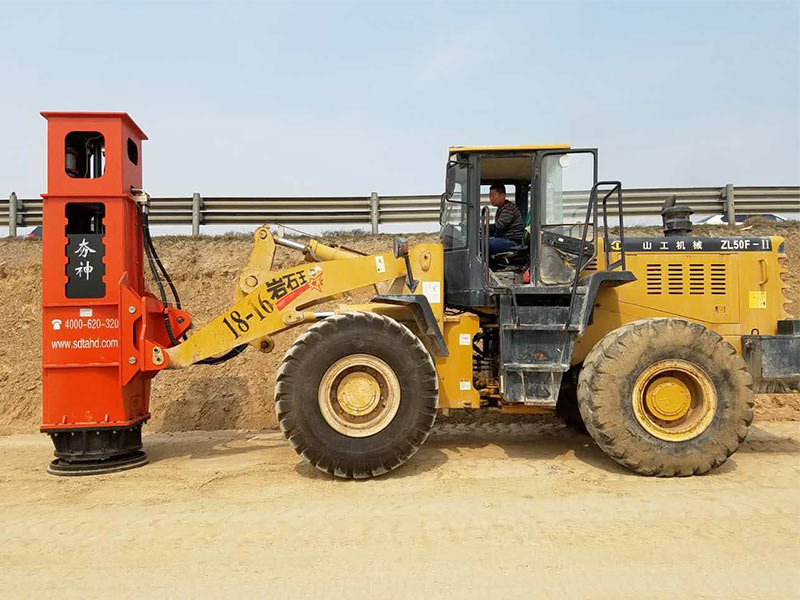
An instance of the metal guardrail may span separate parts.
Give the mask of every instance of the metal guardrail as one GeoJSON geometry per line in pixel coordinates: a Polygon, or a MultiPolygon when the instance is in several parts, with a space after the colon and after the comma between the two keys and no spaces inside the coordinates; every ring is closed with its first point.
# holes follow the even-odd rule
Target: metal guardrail
{"type": "MultiPolygon", "coordinates": [[[[440,207],[440,195],[398,196],[381,196],[376,193],[360,197],[204,197],[197,192],[190,197],[151,197],[150,223],[158,225],[191,225],[193,235],[199,235],[201,225],[234,225],[272,223],[333,225],[341,224],[370,225],[373,233],[378,233],[381,223],[438,222],[440,207]]],[[[800,213],[800,186],[738,187],[730,184],[720,187],[623,189],[623,202],[626,215],[658,217],[664,200],[675,196],[678,203],[687,204],[699,215],[727,214],[731,223],[735,214],[748,215],[767,213],[800,213]]],[[[0,226],[9,226],[9,236],[16,236],[17,227],[41,225],[42,199],[18,199],[13,192],[8,199],[0,199],[0,226]]],[[[565,192],[564,217],[577,216],[584,210],[590,194],[586,192],[565,192]]]]}

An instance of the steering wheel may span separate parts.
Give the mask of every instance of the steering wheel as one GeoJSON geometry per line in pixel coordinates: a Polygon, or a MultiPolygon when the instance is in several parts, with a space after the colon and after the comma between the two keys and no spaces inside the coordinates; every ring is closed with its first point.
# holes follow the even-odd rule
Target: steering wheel
{"type": "MultiPolygon", "coordinates": [[[[557,249],[562,252],[573,255],[577,257],[581,254],[581,239],[546,230],[542,232],[542,242],[547,244],[557,249]]],[[[583,242],[583,256],[588,257],[592,255],[594,251],[594,244],[591,242],[583,242]]]]}

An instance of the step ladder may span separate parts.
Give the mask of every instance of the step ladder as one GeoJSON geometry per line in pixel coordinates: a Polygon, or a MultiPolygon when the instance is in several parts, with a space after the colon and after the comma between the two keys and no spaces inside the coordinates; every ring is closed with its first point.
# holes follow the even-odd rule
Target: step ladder
{"type": "Polygon", "coordinates": [[[573,308],[570,312],[571,290],[564,293],[520,293],[510,289],[509,293],[499,298],[500,318],[500,365],[503,396],[507,402],[530,406],[555,407],[563,374],[569,369],[575,342],[585,327],[586,288],[578,287],[575,291],[573,308]]]}

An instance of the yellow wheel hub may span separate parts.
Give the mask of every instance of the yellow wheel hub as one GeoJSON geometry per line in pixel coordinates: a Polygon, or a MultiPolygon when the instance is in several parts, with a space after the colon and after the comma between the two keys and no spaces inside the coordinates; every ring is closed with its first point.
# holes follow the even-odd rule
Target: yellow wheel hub
{"type": "Polygon", "coordinates": [[[631,398],[634,415],[639,424],[650,434],[665,441],[678,442],[687,441],[698,436],[706,430],[713,420],[716,414],[718,402],[715,386],[706,372],[694,363],[679,359],[669,359],[656,362],[643,370],[635,382],[631,398]]]}
{"type": "Polygon", "coordinates": [[[684,382],[676,377],[666,376],[659,376],[647,388],[645,395],[646,406],[656,418],[667,421],[674,421],[684,417],[690,409],[692,400],[691,390],[684,382]]]}
{"type": "Polygon", "coordinates": [[[321,380],[318,393],[318,402],[323,418],[334,430],[346,436],[358,438],[373,435],[381,431],[389,425],[399,409],[401,394],[399,380],[391,367],[384,361],[376,356],[364,354],[354,354],[339,359],[328,368],[321,380]]]}
{"type": "Polygon", "coordinates": [[[381,390],[378,381],[368,373],[358,372],[352,372],[344,377],[338,385],[337,394],[337,399],[342,409],[347,413],[354,416],[360,416],[368,413],[374,408],[381,398],[381,390]]]}

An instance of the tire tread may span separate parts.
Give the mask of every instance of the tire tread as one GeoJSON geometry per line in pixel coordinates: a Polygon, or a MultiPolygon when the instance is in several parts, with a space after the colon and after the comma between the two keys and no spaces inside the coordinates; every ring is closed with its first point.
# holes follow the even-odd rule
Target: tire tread
{"type": "Polygon", "coordinates": [[[416,453],[428,437],[435,421],[438,396],[438,381],[432,358],[420,339],[402,324],[386,316],[367,312],[348,312],[335,315],[315,324],[302,334],[286,352],[276,378],[275,404],[278,421],[282,432],[293,448],[311,464],[320,470],[336,477],[350,479],[362,479],[382,475],[400,466],[416,453]],[[295,387],[299,377],[303,376],[304,359],[310,346],[322,345],[335,331],[362,326],[372,329],[376,335],[390,336],[395,344],[407,346],[408,356],[419,365],[420,371],[418,380],[423,391],[422,409],[413,428],[406,439],[400,441],[393,450],[377,456],[354,459],[348,462],[330,455],[324,446],[308,438],[299,426],[298,419],[293,404],[295,387]]]}
{"type": "Polygon", "coordinates": [[[731,345],[716,333],[696,323],[675,318],[655,318],[631,322],[607,334],[589,353],[584,361],[578,384],[579,409],[588,432],[603,450],[617,462],[641,474],[663,476],[685,476],[704,473],[721,465],[731,456],[745,439],[753,416],[754,395],[751,388],[752,380],[742,359],[731,345]],[[719,368],[730,374],[731,381],[735,383],[730,418],[723,422],[720,439],[707,442],[701,451],[683,456],[672,455],[667,452],[648,452],[648,446],[642,442],[644,436],[650,436],[643,429],[639,433],[614,407],[620,403],[619,393],[617,365],[623,357],[645,353],[654,340],[670,339],[666,336],[692,337],[692,351],[706,354],[719,368]]]}

